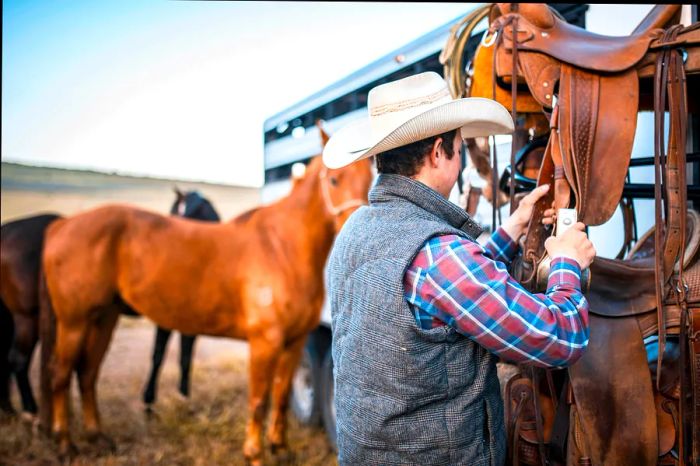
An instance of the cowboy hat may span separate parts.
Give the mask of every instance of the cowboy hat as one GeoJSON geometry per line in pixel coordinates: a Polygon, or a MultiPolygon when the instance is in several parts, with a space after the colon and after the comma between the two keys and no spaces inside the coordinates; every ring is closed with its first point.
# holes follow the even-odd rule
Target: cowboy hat
{"type": "Polygon", "coordinates": [[[323,151],[323,160],[328,169],[340,168],[362,159],[433,136],[461,128],[461,137],[466,138],[512,133],[514,129],[513,120],[507,109],[494,100],[482,98],[468,98],[452,99],[446,81],[435,72],[425,72],[377,86],[369,91],[368,98],[368,116],[344,126],[330,138],[323,151]]]}

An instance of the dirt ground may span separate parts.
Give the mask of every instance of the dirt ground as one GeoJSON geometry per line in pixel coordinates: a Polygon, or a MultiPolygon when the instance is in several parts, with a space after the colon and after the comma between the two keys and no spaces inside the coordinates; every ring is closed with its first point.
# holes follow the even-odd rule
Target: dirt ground
{"type": "MultiPolygon", "coordinates": [[[[199,337],[195,343],[190,400],[184,401],[177,390],[179,379],[179,334],[172,334],[161,373],[157,402],[153,415],[146,415],[141,401],[142,391],[148,377],[155,329],[147,319],[122,317],[102,366],[97,389],[104,431],[117,445],[116,453],[98,450],[86,442],[83,436],[79,393],[74,379],[72,388],[73,424],[74,440],[81,454],[70,463],[77,466],[106,465],[244,465],[242,451],[247,415],[247,397],[248,345],[244,342],[220,338],[199,337]]],[[[54,457],[51,442],[33,431],[31,423],[19,418],[0,420],[0,465],[38,466],[59,464],[54,457]]],[[[335,455],[322,429],[302,426],[289,414],[289,444],[294,456],[294,465],[336,465],[335,455]]],[[[32,379],[36,393],[38,389],[38,356],[32,367],[32,379]]],[[[18,394],[14,389],[12,400],[16,409],[20,406],[18,394]]],[[[266,464],[275,464],[268,453],[266,464]]]]}

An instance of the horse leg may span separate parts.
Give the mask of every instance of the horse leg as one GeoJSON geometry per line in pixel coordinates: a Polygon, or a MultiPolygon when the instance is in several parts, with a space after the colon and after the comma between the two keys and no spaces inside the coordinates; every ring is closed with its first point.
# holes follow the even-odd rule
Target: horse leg
{"type": "Polygon", "coordinates": [[[286,456],[287,450],[286,436],[287,416],[292,379],[301,358],[306,338],[302,337],[290,343],[284,350],[279,358],[275,372],[274,380],[274,384],[272,388],[271,413],[267,431],[267,438],[272,450],[273,454],[279,454],[281,458],[286,456]]]}
{"type": "Polygon", "coordinates": [[[182,395],[189,398],[190,377],[193,349],[196,336],[194,335],[187,335],[180,333],[180,357],[181,377],[179,390],[182,395]]]}
{"type": "Polygon", "coordinates": [[[87,439],[93,443],[99,443],[100,447],[114,451],[115,447],[114,443],[101,432],[99,414],[96,397],[96,381],[101,363],[111,340],[113,331],[119,316],[118,309],[108,308],[95,322],[90,325],[85,341],[82,354],[77,367],[79,385],[81,394],[84,426],[87,439]]]}
{"type": "Polygon", "coordinates": [[[154,404],[156,397],[157,385],[158,377],[169,339],[171,334],[170,330],[158,326],[156,332],[156,336],[154,345],[154,349],[152,357],[152,367],[148,382],[143,394],[143,400],[149,410],[148,405],[154,404]]]}
{"type": "Polygon", "coordinates": [[[54,350],[53,373],[51,380],[53,415],[53,422],[52,431],[58,443],[58,452],[61,457],[71,456],[77,452],[71,441],[69,431],[69,392],[72,372],[82,349],[88,328],[88,322],[77,319],[66,322],[57,319],[56,326],[56,340],[54,350]]]}
{"type": "Polygon", "coordinates": [[[32,417],[37,414],[38,408],[30,384],[28,375],[32,356],[38,339],[38,312],[31,316],[19,314],[15,314],[14,318],[15,330],[15,338],[13,347],[10,354],[10,359],[22,400],[23,410],[32,417]]]}
{"type": "Polygon", "coordinates": [[[278,356],[282,348],[282,338],[266,338],[265,333],[261,331],[262,336],[251,337],[249,341],[250,354],[249,417],[246,429],[246,438],[244,444],[243,452],[246,459],[252,466],[258,466],[262,464],[262,440],[261,436],[262,426],[265,417],[272,379],[278,356]]]}
{"type": "Polygon", "coordinates": [[[0,299],[0,410],[7,414],[14,414],[15,412],[10,401],[10,387],[11,367],[9,358],[14,336],[14,322],[9,310],[0,299]]]}

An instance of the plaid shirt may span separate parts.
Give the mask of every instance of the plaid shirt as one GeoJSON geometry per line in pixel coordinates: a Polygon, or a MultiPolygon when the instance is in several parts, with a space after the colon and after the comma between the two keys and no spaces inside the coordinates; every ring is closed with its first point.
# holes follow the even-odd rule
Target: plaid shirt
{"type": "Polygon", "coordinates": [[[531,294],[508,274],[506,266],[512,259],[518,247],[505,231],[499,228],[491,236],[483,247],[478,243],[453,235],[438,236],[428,240],[416,256],[404,275],[404,289],[405,295],[420,327],[426,329],[448,324],[502,359],[517,363],[522,362],[544,367],[560,367],[571,364],[580,357],[589,340],[588,304],[580,289],[580,269],[576,261],[566,258],[553,258],[546,294],[531,294]]]}

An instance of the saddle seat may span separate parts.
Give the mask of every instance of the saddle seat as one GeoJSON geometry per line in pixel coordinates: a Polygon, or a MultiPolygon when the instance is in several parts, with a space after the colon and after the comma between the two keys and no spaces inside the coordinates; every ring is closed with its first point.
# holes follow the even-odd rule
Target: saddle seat
{"type": "MultiPolygon", "coordinates": [[[[632,35],[619,37],[596,34],[570,24],[556,16],[545,3],[518,4],[518,48],[547,55],[563,63],[589,70],[605,73],[615,73],[629,69],[642,60],[652,41],[662,35],[662,30],[655,27],[659,23],[649,16],[668,16],[674,14],[680,9],[680,5],[668,5],[661,9],[652,11],[645,20],[646,26],[632,35]]],[[[498,21],[506,21],[511,13],[516,13],[511,10],[513,4],[499,3],[499,8],[503,15],[498,21]]],[[[512,28],[507,28],[505,32],[506,48],[512,49],[512,28]]]]}
{"type": "MultiPolygon", "coordinates": [[[[641,237],[634,248],[625,260],[618,260],[596,257],[590,268],[591,272],[590,290],[586,295],[593,313],[607,317],[622,317],[642,314],[656,309],[654,256],[654,227],[641,237]]],[[[700,261],[697,256],[700,248],[700,214],[689,208],[687,219],[687,243],[684,258],[685,269],[684,276],[688,283],[700,280],[700,261]]],[[[700,301],[700,289],[690,285],[689,302],[700,301]]],[[[673,303],[671,288],[667,286],[665,301],[673,303]]],[[[676,273],[680,265],[677,261],[675,268],[676,273]]]]}

